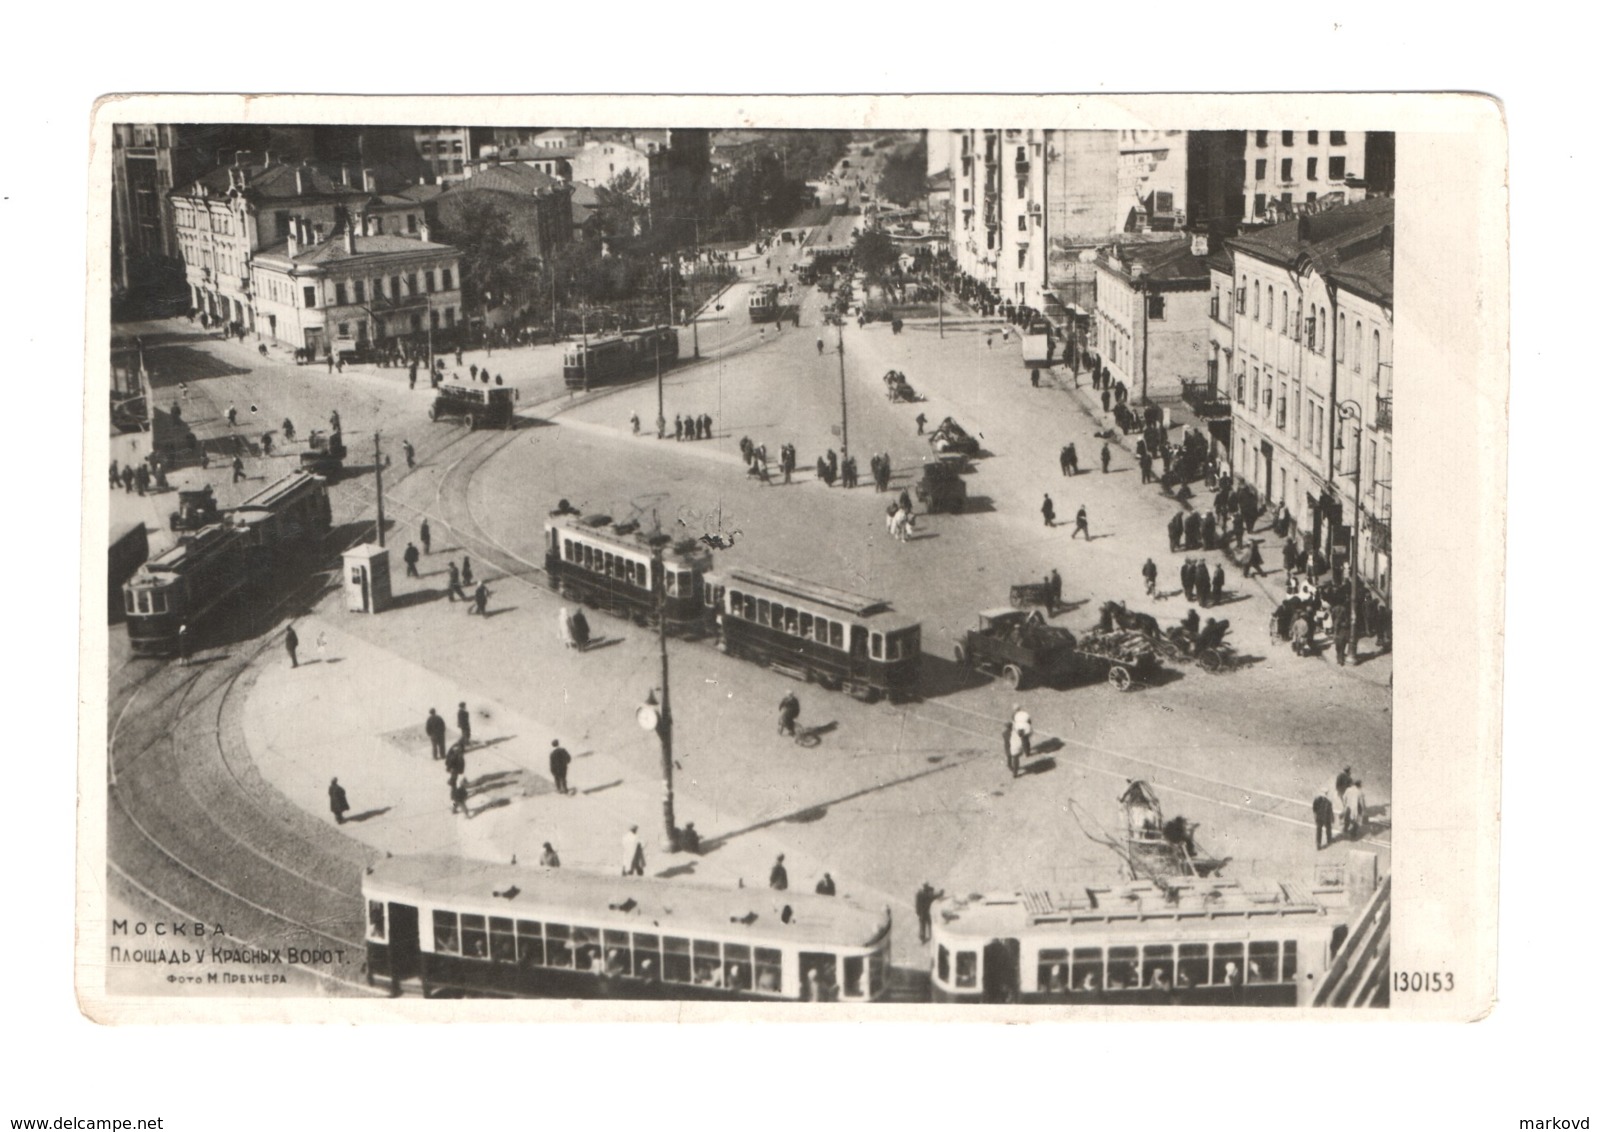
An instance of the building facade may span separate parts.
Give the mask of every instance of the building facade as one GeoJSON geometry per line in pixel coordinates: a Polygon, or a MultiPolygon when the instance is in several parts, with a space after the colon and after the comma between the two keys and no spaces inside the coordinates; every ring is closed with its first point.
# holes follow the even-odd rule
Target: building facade
{"type": "Polygon", "coordinates": [[[1249,130],[1245,157],[1247,168],[1246,190],[1250,198],[1248,220],[1254,223],[1274,223],[1295,216],[1311,207],[1329,207],[1365,199],[1366,134],[1360,131],[1319,130],[1249,130]]]}
{"type": "Polygon", "coordinates": [[[1390,496],[1393,359],[1393,200],[1377,198],[1321,211],[1229,240],[1233,263],[1229,283],[1230,323],[1216,325],[1219,365],[1230,365],[1234,475],[1252,484],[1271,505],[1283,503],[1302,538],[1343,570],[1353,565],[1363,589],[1387,606],[1390,592],[1390,496]],[[1231,334],[1231,354],[1221,340],[1231,334]]]}
{"type": "Polygon", "coordinates": [[[630,175],[641,203],[647,204],[650,181],[650,155],[643,150],[621,140],[591,140],[584,143],[571,159],[571,181],[598,187],[611,187],[620,176],[630,175]]]}
{"type": "Polygon", "coordinates": [[[1204,237],[1182,237],[1155,242],[1109,245],[1096,258],[1095,344],[1113,379],[1126,384],[1130,402],[1139,403],[1180,397],[1183,382],[1202,380],[1205,373],[1210,280],[1204,237]]]}
{"type": "Polygon", "coordinates": [[[475,156],[472,147],[472,132],[470,128],[457,126],[416,127],[414,137],[418,156],[428,167],[435,182],[439,184],[449,184],[463,180],[470,175],[468,170],[475,156]]]}
{"type": "Polygon", "coordinates": [[[425,223],[417,236],[362,234],[349,225],[323,239],[306,219],[293,219],[286,241],[259,251],[251,260],[252,288],[256,298],[257,326],[262,335],[321,357],[331,352],[382,344],[457,326],[461,309],[459,252],[450,246],[432,243],[425,223]]]}

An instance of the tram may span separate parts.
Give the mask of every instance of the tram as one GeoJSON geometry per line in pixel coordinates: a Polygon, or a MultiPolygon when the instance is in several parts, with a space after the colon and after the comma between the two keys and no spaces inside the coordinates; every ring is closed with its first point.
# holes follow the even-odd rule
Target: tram
{"type": "Polygon", "coordinates": [[[178,653],[181,627],[194,633],[216,609],[255,581],[269,581],[289,557],[324,536],[331,529],[331,510],[323,477],[297,470],[257,493],[217,522],[181,539],[176,546],[145,563],[122,587],[129,641],[135,655],[170,656],[178,653]]]}
{"type": "Polygon", "coordinates": [[[678,332],[673,326],[659,325],[601,337],[571,345],[563,354],[563,379],[568,389],[582,389],[626,378],[635,374],[654,371],[658,356],[663,367],[675,364],[679,356],[678,332]]]}
{"type": "Polygon", "coordinates": [[[368,982],[385,982],[396,996],[409,980],[419,980],[424,998],[443,992],[509,997],[872,1002],[887,994],[891,917],[887,908],[876,912],[841,898],[755,888],[724,889],[650,877],[598,876],[575,871],[497,864],[437,856],[398,856],[375,863],[363,877],[368,982]]]}
{"type": "Polygon", "coordinates": [[[122,589],[129,578],[147,559],[149,546],[147,533],[143,522],[114,527],[109,546],[108,565],[109,617],[114,621],[120,617],[124,608],[122,589]]]}
{"type": "Polygon", "coordinates": [[[779,321],[786,316],[787,310],[780,288],[774,284],[762,284],[754,288],[750,294],[747,303],[749,318],[752,323],[759,323],[779,321]]]}
{"type": "Polygon", "coordinates": [[[694,539],[672,540],[669,535],[642,532],[636,522],[614,523],[608,515],[553,514],[545,525],[545,567],[552,588],[563,596],[641,624],[655,624],[663,614],[669,631],[691,636],[707,630],[707,617],[702,594],[702,578],[711,565],[711,551],[694,539]]]}
{"type": "Polygon", "coordinates": [[[915,696],[920,662],[920,622],[894,612],[887,601],[812,583],[774,571],[742,566],[706,576],[704,587],[707,604],[714,609],[720,632],[720,648],[730,655],[750,659],[871,702],[885,696],[896,703],[915,696]]]}
{"type": "Polygon", "coordinates": [[[934,907],[931,984],[934,1001],[1005,1003],[1240,1006],[1307,1006],[1347,933],[1347,925],[1308,895],[1287,884],[1185,876],[1162,882],[1114,883],[1065,894],[1037,890],[940,900],[934,907]]]}

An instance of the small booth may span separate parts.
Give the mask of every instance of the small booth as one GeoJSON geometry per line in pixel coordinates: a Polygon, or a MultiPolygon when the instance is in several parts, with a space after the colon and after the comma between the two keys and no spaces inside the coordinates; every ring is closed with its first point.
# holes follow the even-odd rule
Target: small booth
{"type": "Polygon", "coordinates": [[[347,612],[377,613],[388,607],[392,599],[391,580],[388,549],[373,544],[363,544],[343,552],[343,580],[347,612]]]}

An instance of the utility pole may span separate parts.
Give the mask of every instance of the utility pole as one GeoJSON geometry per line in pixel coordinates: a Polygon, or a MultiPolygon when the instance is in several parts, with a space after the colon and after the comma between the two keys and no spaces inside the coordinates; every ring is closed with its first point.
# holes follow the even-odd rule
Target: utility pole
{"type": "Polygon", "coordinates": [[[381,433],[374,432],[375,480],[377,502],[377,545],[382,549],[385,545],[385,523],[383,497],[383,461],[380,443],[381,433]]]}
{"type": "Polygon", "coordinates": [[[840,379],[841,417],[841,459],[847,459],[849,455],[848,444],[848,415],[846,391],[846,380],[844,360],[843,323],[842,318],[838,326],[838,348],[840,379]]]}
{"type": "Polygon", "coordinates": [[[587,308],[585,302],[581,314],[582,342],[583,350],[582,354],[583,386],[584,393],[590,390],[589,378],[589,353],[587,337],[587,308]]]}
{"type": "Polygon", "coordinates": [[[675,853],[679,848],[679,833],[675,823],[673,778],[672,729],[666,626],[665,582],[666,578],[662,549],[658,544],[653,553],[653,581],[655,585],[658,620],[658,636],[661,667],[661,696],[659,705],[653,689],[635,716],[641,727],[655,732],[659,740],[663,783],[663,850],[675,853]]]}

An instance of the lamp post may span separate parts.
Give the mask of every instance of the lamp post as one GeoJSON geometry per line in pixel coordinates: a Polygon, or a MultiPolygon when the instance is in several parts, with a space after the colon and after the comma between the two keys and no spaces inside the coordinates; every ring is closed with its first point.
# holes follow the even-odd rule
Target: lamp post
{"type": "Polygon", "coordinates": [[[849,456],[848,445],[848,413],[846,391],[846,382],[844,358],[843,323],[842,317],[837,327],[838,333],[838,347],[840,382],[841,414],[841,460],[847,460],[849,456]]]}
{"type": "MultiPolygon", "coordinates": [[[[1348,473],[1354,477],[1354,496],[1350,527],[1350,614],[1353,628],[1356,623],[1359,593],[1357,577],[1358,555],[1358,538],[1361,502],[1361,434],[1364,421],[1360,404],[1353,400],[1339,401],[1338,411],[1342,421],[1356,420],[1354,445],[1354,468],[1348,473]]],[[[1343,438],[1341,429],[1341,444],[1343,438]]]]}
{"type": "MultiPolygon", "coordinates": [[[[694,257],[698,274],[699,263],[698,256],[698,219],[693,217],[673,216],[663,214],[662,219],[688,221],[694,226],[694,257]]],[[[694,358],[698,359],[700,355],[700,349],[698,341],[698,311],[690,320],[692,329],[694,358]]]]}
{"type": "Polygon", "coordinates": [[[661,668],[661,696],[659,702],[653,689],[648,693],[645,703],[636,711],[636,719],[642,729],[656,732],[659,741],[663,782],[663,818],[664,824],[662,848],[667,852],[677,852],[679,848],[679,833],[675,824],[672,743],[672,724],[666,631],[665,571],[661,546],[656,546],[653,555],[653,578],[657,593],[658,634],[661,668]]]}

